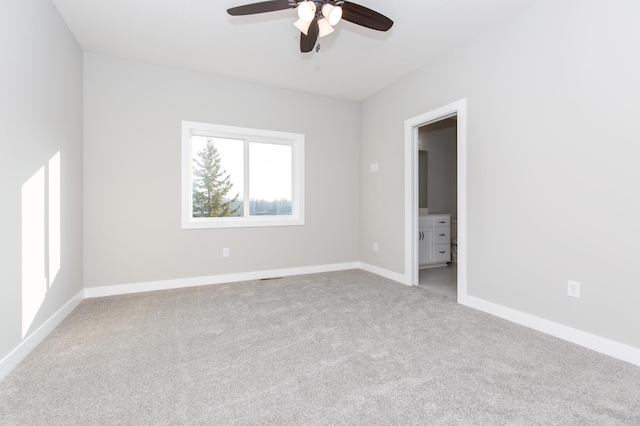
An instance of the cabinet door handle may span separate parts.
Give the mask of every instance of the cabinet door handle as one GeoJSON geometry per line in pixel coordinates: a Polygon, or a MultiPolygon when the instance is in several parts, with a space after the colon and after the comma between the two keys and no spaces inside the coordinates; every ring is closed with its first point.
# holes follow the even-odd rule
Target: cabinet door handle
{"type": "Polygon", "coordinates": [[[442,236],[446,236],[446,234],[439,234],[439,236],[444,237],[442,236]]]}
{"type": "Polygon", "coordinates": [[[443,221],[438,222],[441,224],[445,224],[447,222],[443,221]]]}
{"type": "Polygon", "coordinates": [[[447,253],[445,252],[447,251],[441,251],[438,253],[443,254],[447,253]]]}

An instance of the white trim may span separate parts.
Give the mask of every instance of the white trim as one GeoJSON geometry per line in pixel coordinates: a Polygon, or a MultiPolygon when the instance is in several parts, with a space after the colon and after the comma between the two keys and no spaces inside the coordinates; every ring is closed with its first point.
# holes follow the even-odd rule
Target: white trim
{"type": "Polygon", "coordinates": [[[84,298],[84,290],[82,290],[48,319],[43,324],[21,341],[19,345],[15,348],[0,361],[0,382],[36,347],[78,306],[84,298]]]}
{"type": "Polygon", "coordinates": [[[467,111],[466,98],[405,121],[405,194],[408,194],[405,198],[405,272],[402,282],[408,285],[418,285],[418,240],[412,236],[417,235],[418,225],[418,198],[417,177],[418,128],[427,124],[438,121],[451,116],[457,116],[457,216],[458,223],[457,294],[458,303],[464,304],[467,296],[467,156],[467,111]]]}
{"type": "Polygon", "coordinates": [[[259,271],[188,278],[136,283],[99,287],[85,288],[85,298],[92,298],[154,291],[211,285],[288,276],[337,271],[360,268],[358,262],[345,263],[272,270],[259,271]]]}
{"type": "Polygon", "coordinates": [[[471,296],[467,296],[466,301],[464,305],[490,314],[524,326],[567,341],[632,364],[640,366],[640,349],[613,341],[566,326],[528,314],[471,296]]]}
{"type": "Polygon", "coordinates": [[[358,267],[361,269],[394,281],[407,285],[404,275],[375,266],[365,263],[359,261],[358,267]]]}

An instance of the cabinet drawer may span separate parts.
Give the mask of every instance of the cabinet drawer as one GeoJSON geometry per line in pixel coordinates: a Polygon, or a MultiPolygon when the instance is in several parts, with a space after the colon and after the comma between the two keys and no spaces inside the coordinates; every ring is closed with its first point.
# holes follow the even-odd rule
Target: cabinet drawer
{"type": "Polygon", "coordinates": [[[450,215],[437,215],[433,216],[429,215],[423,215],[418,217],[418,227],[450,227],[450,215]]]}
{"type": "Polygon", "coordinates": [[[450,244],[438,244],[434,245],[434,249],[433,256],[435,262],[449,262],[451,258],[450,244]]]}
{"type": "Polygon", "coordinates": [[[450,227],[450,216],[435,216],[437,217],[433,217],[434,225],[432,226],[439,227],[450,227]]]}
{"type": "Polygon", "coordinates": [[[449,244],[451,240],[450,229],[449,227],[437,227],[432,231],[434,231],[433,236],[434,234],[434,243],[437,244],[449,244]]]}

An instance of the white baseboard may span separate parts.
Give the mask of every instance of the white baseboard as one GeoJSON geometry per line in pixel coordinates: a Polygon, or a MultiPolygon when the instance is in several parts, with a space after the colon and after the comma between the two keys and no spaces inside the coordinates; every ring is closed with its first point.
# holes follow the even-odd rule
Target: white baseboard
{"type": "Polygon", "coordinates": [[[85,288],[85,298],[91,298],[146,292],[199,286],[219,284],[278,277],[337,271],[352,269],[356,269],[360,267],[358,262],[349,262],[351,263],[332,264],[282,269],[230,274],[188,278],[136,283],[101,287],[85,288]]]}
{"type": "Polygon", "coordinates": [[[50,334],[84,299],[84,290],[77,294],[39,327],[25,338],[21,343],[0,361],[0,381],[4,379],[26,356],[50,334]]]}
{"type": "Polygon", "coordinates": [[[465,306],[473,308],[544,333],[587,348],[606,355],[640,366],[640,349],[610,340],[578,330],[544,319],[499,305],[474,297],[467,295],[465,306]]]}
{"type": "Polygon", "coordinates": [[[359,262],[357,267],[361,269],[392,280],[406,285],[410,285],[410,283],[407,283],[407,280],[404,274],[401,274],[378,267],[365,263],[359,262]]]}
{"type": "MultiPolygon", "coordinates": [[[[0,361],[0,382],[14,368],[64,320],[85,298],[90,298],[207,285],[316,273],[329,272],[352,269],[361,269],[406,285],[406,276],[362,262],[345,263],[242,273],[128,284],[94,288],[87,288],[77,294],[36,330],[28,336],[12,351],[0,361]]],[[[562,339],[630,363],[640,367],[640,349],[619,343],[546,320],[477,298],[467,295],[464,305],[562,339]]]]}

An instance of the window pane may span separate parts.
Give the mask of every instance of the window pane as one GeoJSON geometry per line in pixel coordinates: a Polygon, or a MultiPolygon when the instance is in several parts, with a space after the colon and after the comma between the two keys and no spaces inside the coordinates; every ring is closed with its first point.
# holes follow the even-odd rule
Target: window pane
{"type": "Polygon", "coordinates": [[[249,143],[249,175],[250,215],[292,215],[292,147],[288,145],[282,145],[262,143],[249,143]]]}
{"type": "Polygon", "coordinates": [[[243,194],[244,182],[243,141],[235,139],[226,139],[201,136],[192,136],[192,184],[193,188],[192,207],[193,217],[230,217],[243,215],[243,194]]]}

